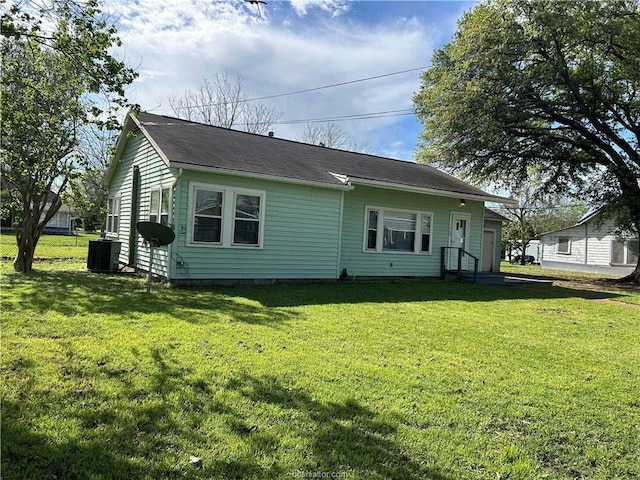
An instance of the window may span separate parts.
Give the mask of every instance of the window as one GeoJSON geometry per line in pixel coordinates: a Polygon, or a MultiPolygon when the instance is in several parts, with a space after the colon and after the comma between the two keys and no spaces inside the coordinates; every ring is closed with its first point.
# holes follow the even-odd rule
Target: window
{"type": "Polygon", "coordinates": [[[260,196],[254,195],[236,194],[235,201],[234,230],[233,243],[243,245],[259,245],[260,210],[260,196]]]}
{"type": "Polygon", "coordinates": [[[378,210],[369,210],[368,215],[367,240],[366,250],[376,250],[377,243],[378,215],[378,210]]]}
{"type": "Polygon", "coordinates": [[[422,219],[421,234],[422,235],[421,242],[421,247],[420,251],[424,253],[429,253],[430,251],[431,224],[431,214],[421,214],[422,219]]]}
{"type": "Polygon", "coordinates": [[[198,242],[221,243],[222,223],[222,212],[223,192],[210,190],[198,189],[195,195],[195,204],[193,228],[193,241],[198,242]]]}
{"type": "Polygon", "coordinates": [[[107,232],[117,234],[119,227],[120,203],[120,197],[109,197],[108,200],[107,227],[107,232]]]}
{"type": "Polygon", "coordinates": [[[399,212],[395,211],[385,211],[383,217],[383,230],[384,228],[382,251],[401,251],[412,252],[415,250],[416,214],[412,213],[399,212]]]}
{"type": "Polygon", "coordinates": [[[618,265],[636,265],[638,261],[639,249],[639,239],[625,239],[620,238],[612,240],[611,251],[611,264],[618,265]]]}
{"type": "Polygon", "coordinates": [[[158,188],[151,191],[150,204],[150,210],[149,221],[160,223],[166,226],[169,222],[170,191],[170,188],[158,188]]]}
{"type": "Polygon", "coordinates": [[[191,184],[192,224],[190,244],[204,244],[228,247],[262,247],[262,228],[264,212],[264,192],[253,191],[200,184],[191,184]]]}
{"type": "Polygon", "coordinates": [[[364,247],[365,251],[381,252],[430,253],[432,213],[415,212],[378,208],[367,208],[365,220],[365,234],[364,247]]]}
{"type": "Polygon", "coordinates": [[[557,240],[557,253],[560,254],[570,254],[570,244],[571,242],[569,237],[559,237],[557,240]]]}

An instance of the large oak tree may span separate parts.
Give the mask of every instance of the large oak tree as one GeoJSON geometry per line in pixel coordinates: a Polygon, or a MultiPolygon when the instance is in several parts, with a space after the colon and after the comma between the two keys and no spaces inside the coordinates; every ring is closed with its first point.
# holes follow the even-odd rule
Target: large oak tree
{"type": "Polygon", "coordinates": [[[70,182],[79,171],[78,145],[82,129],[91,124],[114,129],[117,125],[117,111],[126,105],[124,89],[137,75],[109,53],[110,49],[120,44],[115,28],[101,12],[96,0],[50,0],[37,4],[30,2],[17,2],[6,9],[2,16],[1,54],[2,58],[0,109],[2,120],[1,142],[3,199],[9,202],[16,219],[16,237],[18,252],[13,268],[19,272],[29,272],[32,268],[35,248],[45,225],[55,214],[61,205],[62,196],[70,182]]]}
{"type": "MultiPolygon", "coordinates": [[[[477,181],[496,182],[507,185],[525,181],[532,168],[542,177],[541,189],[559,194],[580,194],[636,235],[640,224],[640,6],[639,0],[596,1],[495,0],[479,5],[462,17],[452,42],[434,54],[432,67],[423,74],[421,89],[414,97],[416,113],[425,125],[417,158],[422,161],[434,162],[477,181]]],[[[630,279],[640,283],[640,264],[630,279]]]]}

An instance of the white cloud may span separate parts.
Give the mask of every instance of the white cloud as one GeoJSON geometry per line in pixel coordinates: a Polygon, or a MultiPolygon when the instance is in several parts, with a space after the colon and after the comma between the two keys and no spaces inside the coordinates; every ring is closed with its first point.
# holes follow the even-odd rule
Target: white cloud
{"type": "MultiPolygon", "coordinates": [[[[169,96],[200,85],[204,76],[210,78],[225,70],[232,75],[239,74],[248,95],[254,98],[338,83],[427,65],[436,40],[441,36],[441,26],[431,27],[414,19],[391,20],[389,24],[367,25],[348,15],[335,16],[346,2],[325,0],[293,0],[295,15],[276,18],[281,11],[264,9],[262,19],[257,19],[254,6],[241,1],[182,0],[178,2],[155,0],[136,0],[115,4],[119,16],[118,27],[124,43],[123,53],[130,64],[138,68],[141,76],[130,89],[131,100],[140,104],[141,108],[163,114],[172,114],[167,100],[169,96]],[[310,19],[303,14],[316,7],[325,14],[310,19]]],[[[298,95],[293,95],[265,101],[283,111],[283,119],[319,118],[412,108],[412,94],[419,88],[419,71],[298,95]]],[[[405,117],[389,117],[372,120],[344,122],[337,124],[360,142],[368,142],[380,153],[383,144],[398,140],[383,137],[390,127],[405,117]]],[[[277,125],[277,136],[293,138],[302,130],[302,126],[277,125]]],[[[412,150],[415,143],[415,132],[410,132],[411,138],[404,147],[393,146],[392,151],[412,150]]],[[[278,10],[285,7],[278,1],[278,10]]]]}
{"type": "Polygon", "coordinates": [[[328,12],[335,17],[348,11],[350,7],[348,1],[344,0],[291,0],[291,4],[298,15],[307,15],[309,8],[318,8],[326,12],[328,12]]]}

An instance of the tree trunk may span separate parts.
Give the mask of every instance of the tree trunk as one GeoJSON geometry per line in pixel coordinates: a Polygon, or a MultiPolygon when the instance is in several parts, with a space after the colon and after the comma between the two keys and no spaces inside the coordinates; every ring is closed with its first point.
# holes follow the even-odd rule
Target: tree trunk
{"type": "Polygon", "coordinates": [[[637,264],[634,271],[630,274],[617,281],[620,283],[632,283],[640,285],[640,255],[639,255],[637,264]]]}
{"type": "Polygon", "coordinates": [[[17,255],[13,263],[14,271],[20,273],[28,273],[32,271],[35,249],[41,234],[41,229],[29,224],[32,222],[26,222],[22,229],[17,231],[16,236],[18,251],[17,255]]]}

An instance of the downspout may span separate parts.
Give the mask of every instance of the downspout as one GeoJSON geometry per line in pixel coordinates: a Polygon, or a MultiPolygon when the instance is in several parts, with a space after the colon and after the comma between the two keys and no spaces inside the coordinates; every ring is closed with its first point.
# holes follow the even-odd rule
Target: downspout
{"type": "Polygon", "coordinates": [[[340,278],[341,256],[341,249],[342,235],[343,221],[344,199],[344,195],[345,193],[343,189],[340,194],[340,212],[339,219],[338,242],[337,249],[336,272],[336,279],[340,278]]]}
{"type": "Polygon", "coordinates": [[[128,260],[129,266],[135,268],[137,244],[137,230],[136,228],[138,217],[140,186],[140,173],[139,166],[136,164],[133,168],[132,191],[132,197],[130,221],[129,242],[129,251],[128,260]]]}
{"type": "MultiPolygon", "coordinates": [[[[169,244],[167,252],[168,257],[167,270],[167,280],[171,283],[172,275],[172,256],[173,244],[169,244]]],[[[178,167],[178,172],[175,180],[171,186],[171,194],[174,199],[176,198],[175,190],[178,183],[183,173],[183,169],[178,167]]],[[[175,206],[177,202],[174,200],[171,206],[171,216],[170,218],[172,227],[175,232],[175,206]]]]}
{"type": "Polygon", "coordinates": [[[585,243],[584,260],[584,264],[587,265],[588,263],[588,222],[589,221],[585,222],[585,243]]]}

